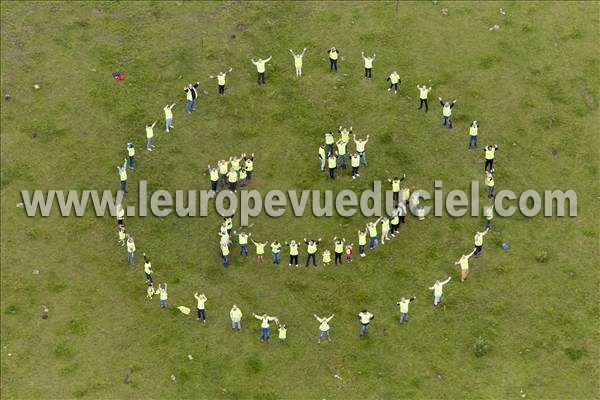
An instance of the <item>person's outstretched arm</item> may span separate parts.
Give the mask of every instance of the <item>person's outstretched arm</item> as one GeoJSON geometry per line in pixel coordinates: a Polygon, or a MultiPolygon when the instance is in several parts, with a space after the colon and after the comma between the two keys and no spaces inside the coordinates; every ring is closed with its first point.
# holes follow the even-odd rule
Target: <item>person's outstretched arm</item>
{"type": "Polygon", "coordinates": [[[272,58],[272,56],[270,56],[265,60],[264,61],[265,63],[269,62],[272,58]]]}
{"type": "Polygon", "coordinates": [[[450,282],[451,278],[452,277],[448,277],[445,281],[441,282],[442,285],[444,285],[450,282]]]}
{"type": "Polygon", "coordinates": [[[305,48],[304,48],[301,54],[301,57],[303,57],[307,49],[305,48]]]}

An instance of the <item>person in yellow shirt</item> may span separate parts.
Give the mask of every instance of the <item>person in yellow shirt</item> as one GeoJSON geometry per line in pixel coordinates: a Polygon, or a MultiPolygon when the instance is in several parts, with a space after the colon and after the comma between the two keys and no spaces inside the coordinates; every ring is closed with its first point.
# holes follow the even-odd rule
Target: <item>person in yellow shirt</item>
{"type": "Polygon", "coordinates": [[[244,167],[246,171],[247,176],[247,180],[248,182],[251,180],[253,172],[253,165],[255,156],[253,152],[250,157],[244,155],[243,163],[244,161],[244,167]]]}
{"type": "Polygon", "coordinates": [[[390,83],[390,87],[386,90],[391,91],[393,87],[394,89],[394,93],[397,94],[398,88],[398,84],[402,82],[401,81],[399,74],[395,71],[391,73],[387,79],[390,83]]]}
{"type": "Polygon", "coordinates": [[[119,227],[124,225],[125,211],[125,210],[124,206],[120,203],[116,203],[117,222],[117,223],[119,227]]]}
{"type": "Polygon", "coordinates": [[[207,301],[207,297],[203,293],[198,295],[197,291],[194,295],[194,296],[197,301],[197,319],[198,321],[202,319],[202,322],[205,323],[206,321],[205,302],[207,301]]]}
{"type": "Polygon", "coordinates": [[[187,111],[190,115],[196,108],[197,92],[198,85],[199,87],[199,82],[197,82],[194,84],[189,83],[185,88],[184,86],[184,92],[186,93],[187,111]]]}
{"type": "Polygon", "coordinates": [[[408,311],[410,302],[416,300],[416,297],[412,296],[414,297],[408,298],[402,297],[400,301],[396,304],[400,307],[400,324],[405,323],[403,322],[408,322],[408,311]]]}
{"type": "Polygon", "coordinates": [[[337,73],[337,63],[339,56],[339,50],[335,47],[331,47],[327,52],[329,56],[330,64],[330,72],[332,71],[336,71],[337,73]]]}
{"type": "Polygon", "coordinates": [[[288,244],[287,240],[285,243],[289,248],[290,253],[289,266],[295,265],[295,267],[298,267],[298,257],[300,244],[294,240],[291,240],[288,244]]]}
{"type": "Polygon", "coordinates": [[[417,85],[417,90],[418,88],[419,92],[420,105],[418,109],[419,110],[423,108],[424,105],[426,113],[428,110],[428,95],[432,88],[431,86],[427,87],[426,85],[422,85],[422,86],[417,85]]]}
{"type": "Polygon", "coordinates": [[[243,315],[241,310],[234,304],[231,309],[230,312],[230,316],[232,323],[232,330],[235,331],[236,329],[241,332],[241,319],[243,315]]]}
{"type": "MultiPolygon", "coordinates": [[[[223,267],[227,268],[229,264],[229,256],[230,252],[228,243],[221,242],[220,244],[220,248],[222,253],[222,257],[223,267]]],[[[229,242],[229,239],[227,239],[227,242],[229,242]]]]}
{"type": "Polygon", "coordinates": [[[474,237],[474,242],[475,248],[473,256],[478,257],[481,255],[484,236],[488,234],[489,230],[489,229],[484,230],[486,231],[480,232],[476,232],[475,236],[474,237]]]}
{"type": "Polygon", "coordinates": [[[146,298],[148,299],[152,299],[153,295],[155,294],[155,290],[152,282],[149,282],[148,285],[147,290],[147,294],[146,298]]]}
{"type": "Polygon", "coordinates": [[[439,102],[442,107],[442,115],[443,117],[442,122],[442,126],[447,126],[449,130],[453,128],[452,121],[452,109],[455,104],[457,100],[456,99],[451,102],[447,101],[443,101],[442,97],[438,97],[439,102]]]}
{"type": "Polygon", "coordinates": [[[356,151],[352,154],[351,159],[352,175],[352,179],[356,179],[356,177],[360,177],[359,171],[360,163],[360,154],[356,151]]]}
{"type": "Polygon", "coordinates": [[[219,175],[219,170],[217,166],[213,167],[210,166],[210,163],[208,166],[209,175],[211,183],[211,191],[216,193],[218,189],[219,175]]]}
{"type": "Polygon", "coordinates": [[[163,283],[162,286],[160,283],[158,286],[158,290],[157,288],[156,292],[159,296],[160,306],[160,308],[167,308],[168,306],[168,298],[167,283],[163,283]]]}
{"type": "Polygon", "coordinates": [[[347,144],[348,142],[349,144],[350,134],[354,133],[353,132],[353,128],[352,125],[349,129],[349,130],[342,126],[341,125],[338,129],[338,133],[340,134],[341,141],[342,141],[347,144]]]}
{"type": "Polygon", "coordinates": [[[225,186],[227,179],[227,175],[229,171],[229,161],[225,160],[219,160],[217,163],[217,167],[218,167],[221,186],[225,186]]]}
{"type": "Polygon", "coordinates": [[[134,256],[136,249],[135,243],[133,237],[130,235],[128,235],[127,244],[128,260],[128,264],[130,265],[134,265],[134,256]]]}
{"type": "Polygon", "coordinates": [[[273,263],[278,265],[279,263],[280,265],[281,257],[281,250],[282,244],[277,241],[273,241],[270,246],[272,251],[272,255],[273,263]]]}
{"type": "Polygon", "coordinates": [[[257,82],[260,86],[261,82],[262,84],[266,84],[265,75],[265,64],[269,62],[272,58],[272,56],[269,56],[266,60],[259,59],[255,61],[253,58],[251,61],[257,68],[257,82]]]}
{"type": "Polygon", "coordinates": [[[486,184],[488,191],[487,195],[490,200],[494,197],[494,189],[495,183],[493,174],[494,170],[492,169],[485,172],[485,178],[486,184]]]}
{"type": "Polygon", "coordinates": [[[469,150],[472,148],[477,148],[477,138],[479,125],[478,121],[473,121],[469,127],[469,144],[468,148],[469,150]]]}
{"type": "Polygon", "coordinates": [[[365,148],[366,145],[369,140],[370,135],[369,135],[364,139],[357,139],[355,134],[354,136],[353,134],[353,139],[356,147],[356,151],[360,154],[362,162],[366,166],[368,165],[365,148]]]}
{"type": "Polygon", "coordinates": [[[250,236],[251,238],[251,233],[247,233],[243,232],[237,233],[235,230],[233,233],[238,236],[239,248],[240,252],[240,256],[244,256],[244,257],[248,256],[248,243],[250,236]]]}
{"type": "Polygon", "coordinates": [[[256,319],[261,320],[261,342],[265,342],[270,343],[270,322],[275,321],[273,322],[278,323],[278,318],[275,316],[270,316],[266,314],[258,315],[254,313],[252,314],[256,319]]]}
{"type": "Polygon", "coordinates": [[[330,250],[326,249],[324,249],[322,253],[322,259],[323,265],[324,267],[328,267],[331,263],[331,254],[330,250]]]}
{"type": "Polygon", "coordinates": [[[320,243],[322,239],[320,238],[317,240],[308,240],[304,237],[304,241],[307,246],[307,255],[306,264],[305,266],[308,270],[311,258],[313,262],[313,266],[316,267],[316,254],[318,250],[318,244],[320,243]]]}
{"type": "Polygon", "coordinates": [[[153,134],[153,129],[158,121],[155,121],[151,124],[146,125],[145,130],[146,130],[146,134],[147,150],[151,152],[154,147],[153,142],[154,132],[153,134]]]}
{"type": "Polygon", "coordinates": [[[365,248],[367,240],[367,228],[358,231],[358,237],[359,253],[361,257],[366,257],[365,248]]]}
{"type": "Polygon", "coordinates": [[[127,179],[127,169],[126,171],[127,163],[127,159],[124,159],[124,162],[122,166],[117,166],[118,171],[120,179],[120,191],[127,193],[126,189],[127,179]]]}
{"type": "Polygon", "coordinates": [[[334,237],[333,241],[334,245],[335,265],[338,265],[338,261],[340,265],[343,264],[342,260],[342,256],[344,252],[344,246],[346,241],[345,238],[341,238],[334,237]]]}
{"type": "Polygon", "coordinates": [[[404,173],[402,177],[403,178],[397,177],[391,178],[386,180],[392,185],[393,199],[396,204],[400,201],[400,190],[401,192],[400,182],[404,181],[406,177],[404,173]]]}
{"type": "Polygon", "coordinates": [[[322,318],[313,313],[314,316],[320,324],[319,329],[318,344],[320,344],[323,337],[327,337],[327,338],[330,343],[332,340],[331,336],[329,330],[330,332],[329,320],[330,322],[333,318],[335,314],[333,314],[329,317],[324,317],[322,318]]]}
{"type": "Polygon", "coordinates": [[[372,79],[372,71],[373,61],[375,60],[376,56],[374,53],[372,57],[365,55],[364,51],[361,51],[361,58],[362,58],[364,62],[365,72],[365,79],[369,80],[372,79]]]}
{"type": "Polygon", "coordinates": [[[230,192],[235,193],[238,191],[236,189],[238,177],[238,173],[232,168],[228,173],[227,175],[229,186],[229,188],[230,192]]]}
{"type": "Polygon", "coordinates": [[[122,224],[118,228],[118,239],[119,237],[118,243],[122,248],[125,244],[126,237],[125,228],[122,224]]]}
{"type": "Polygon", "coordinates": [[[135,151],[134,144],[130,142],[130,143],[127,144],[127,150],[128,154],[129,166],[130,169],[134,169],[135,167],[135,151]]]}
{"type": "Polygon", "coordinates": [[[215,76],[211,75],[208,77],[211,79],[217,79],[218,87],[218,93],[220,96],[224,96],[225,90],[226,79],[226,75],[232,72],[232,68],[229,68],[228,70],[220,72],[215,76]]]}
{"type": "Polygon", "coordinates": [[[327,157],[334,152],[335,140],[334,136],[332,132],[333,131],[329,131],[325,133],[325,137],[326,155],[327,157]]]}
{"type": "Polygon", "coordinates": [[[165,122],[166,130],[167,134],[170,130],[170,129],[174,129],[174,127],[172,123],[173,119],[172,109],[175,105],[177,103],[172,103],[174,104],[168,104],[163,108],[165,115],[165,122]]]}
{"type": "Polygon", "coordinates": [[[360,337],[364,336],[368,334],[369,324],[375,317],[374,316],[374,315],[369,312],[365,309],[358,314],[358,318],[360,322],[361,327],[360,328],[360,337]]]}
{"type": "Polygon", "coordinates": [[[143,253],[144,263],[144,271],[147,282],[153,283],[152,272],[153,274],[152,266],[149,258],[147,257],[145,252],[143,253]]]}
{"type": "Polygon", "coordinates": [[[341,169],[345,169],[347,168],[346,159],[346,153],[347,143],[341,139],[336,142],[337,150],[337,165],[339,165],[341,169]]]}
{"type": "Polygon", "coordinates": [[[469,273],[469,258],[474,255],[475,251],[474,249],[472,252],[466,255],[462,255],[460,259],[455,262],[454,265],[460,265],[461,271],[461,283],[465,281],[466,280],[469,273]]]}
{"type": "Polygon", "coordinates": [[[366,227],[369,233],[370,241],[370,250],[374,250],[377,246],[377,225],[382,219],[382,217],[379,217],[375,222],[371,222],[367,223],[366,227]]]}
{"type": "Polygon", "coordinates": [[[442,296],[443,296],[443,286],[450,282],[451,278],[452,277],[448,277],[445,281],[441,281],[437,280],[436,281],[432,287],[429,287],[429,291],[430,290],[434,291],[434,304],[433,302],[434,307],[436,307],[440,304],[442,296]]]}
{"type": "Polygon", "coordinates": [[[302,73],[303,57],[306,51],[305,47],[302,52],[298,54],[294,53],[292,49],[288,49],[294,58],[294,62],[296,74],[296,77],[299,78],[301,77],[302,73]]]}
{"type": "Polygon", "coordinates": [[[286,324],[281,324],[283,325],[278,325],[278,334],[279,342],[284,345],[287,344],[287,328],[286,324]]]}
{"type": "Polygon", "coordinates": [[[493,169],[493,164],[495,156],[495,151],[499,150],[497,145],[492,145],[490,144],[484,148],[485,158],[485,163],[484,170],[487,171],[493,169]]]}
{"type": "Polygon", "coordinates": [[[258,264],[262,264],[264,261],[264,256],[265,248],[268,244],[268,242],[261,243],[257,242],[252,239],[251,240],[253,244],[254,244],[256,248],[257,262],[258,264]]]}
{"type": "Polygon", "coordinates": [[[326,152],[325,145],[321,145],[318,150],[318,157],[320,161],[321,165],[320,167],[320,171],[323,172],[325,171],[325,166],[327,161],[327,157],[326,152]]]}
{"type": "Polygon", "coordinates": [[[335,179],[335,172],[337,165],[336,153],[333,153],[333,152],[329,154],[328,159],[328,164],[329,176],[331,179],[335,179]]]}

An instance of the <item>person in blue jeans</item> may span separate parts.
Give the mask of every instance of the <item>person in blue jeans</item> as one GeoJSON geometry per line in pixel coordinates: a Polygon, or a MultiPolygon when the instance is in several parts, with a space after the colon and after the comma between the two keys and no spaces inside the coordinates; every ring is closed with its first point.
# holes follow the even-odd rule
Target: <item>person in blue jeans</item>
{"type": "Polygon", "coordinates": [[[445,102],[443,101],[441,97],[438,97],[439,101],[441,106],[442,106],[442,110],[443,118],[442,125],[448,127],[448,129],[452,129],[453,128],[452,121],[452,109],[457,100],[456,99],[451,102],[451,103],[447,101],[445,102]]]}
{"type": "Polygon", "coordinates": [[[308,269],[310,261],[312,258],[313,266],[316,267],[316,255],[318,247],[317,247],[320,242],[323,239],[319,238],[318,240],[310,240],[310,241],[305,238],[304,241],[307,246],[307,256],[306,263],[305,267],[308,269]]]}
{"type": "Polygon", "coordinates": [[[275,241],[271,243],[272,255],[273,263],[276,264],[280,264],[281,256],[281,250],[282,244],[277,241],[275,241]]]}
{"type": "Polygon", "coordinates": [[[370,321],[374,319],[374,315],[369,312],[365,309],[358,314],[358,318],[360,322],[360,336],[364,336],[368,334],[368,330],[370,321]]]}
{"type": "Polygon", "coordinates": [[[270,343],[270,322],[274,321],[274,322],[278,323],[278,318],[274,316],[270,316],[266,314],[258,315],[254,313],[253,314],[253,315],[256,319],[261,320],[261,342],[265,342],[270,343]]]}
{"type": "Polygon", "coordinates": [[[124,158],[124,162],[122,166],[117,166],[118,171],[120,179],[120,191],[126,193],[127,175],[127,171],[126,169],[128,160],[124,158]]]}
{"type": "Polygon", "coordinates": [[[134,144],[130,142],[130,143],[127,144],[128,157],[129,161],[129,167],[130,169],[134,169],[135,167],[135,153],[134,144]]]}
{"type": "Polygon", "coordinates": [[[469,147],[468,145],[469,150],[472,148],[477,148],[477,141],[478,129],[479,125],[477,121],[473,121],[469,127],[469,147]]]}
{"type": "Polygon", "coordinates": [[[184,91],[186,94],[186,102],[187,100],[186,106],[188,113],[192,113],[196,108],[197,91],[198,85],[199,87],[199,82],[194,83],[196,84],[188,84],[185,88],[184,86],[184,91]]]}

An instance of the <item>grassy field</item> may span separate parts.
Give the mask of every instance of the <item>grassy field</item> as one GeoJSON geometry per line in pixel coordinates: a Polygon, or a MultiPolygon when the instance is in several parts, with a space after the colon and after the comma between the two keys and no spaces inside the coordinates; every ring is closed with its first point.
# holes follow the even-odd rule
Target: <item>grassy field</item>
{"type": "MultiPolygon", "coordinates": [[[[63,3],[2,2],[1,90],[11,98],[1,100],[1,262],[1,352],[2,398],[309,398],[598,398],[599,315],[598,290],[599,6],[597,2],[420,2],[313,2],[213,3],[165,2],[63,3]],[[143,274],[127,267],[125,249],[116,246],[115,220],[107,216],[27,218],[19,207],[21,189],[118,189],[117,163],[125,156],[125,144],[132,139],[138,147],[138,168],[130,174],[126,206],[137,197],[136,181],[147,178],[150,189],[208,189],[207,164],[240,152],[256,152],[256,189],[367,189],[375,181],[406,171],[410,183],[431,191],[434,179],[443,180],[445,189],[467,189],[471,179],[482,180],[483,154],[467,151],[467,124],[474,119],[481,121],[480,144],[498,143],[496,183],[498,189],[574,189],[578,194],[578,218],[496,218],[482,258],[473,261],[470,281],[460,285],[454,261],[472,246],[473,232],[483,229],[483,218],[430,218],[418,224],[413,217],[395,240],[349,266],[304,271],[236,258],[228,270],[223,271],[215,241],[220,218],[128,218],[126,224],[138,247],[138,265],[144,250],[152,257],[156,280],[169,283],[170,304],[195,307],[194,291],[204,291],[208,297],[206,327],[174,309],[159,310],[158,300],[146,301],[143,274]],[[323,131],[350,124],[358,135],[372,134],[367,150],[371,162],[355,182],[347,176],[332,183],[319,171],[315,152],[323,140],[323,131]],[[288,346],[260,344],[258,323],[250,313],[268,312],[288,324],[288,346]],[[144,124],[163,117],[162,106],[177,101],[172,135],[156,129],[155,152],[144,152],[144,124]],[[185,114],[182,85],[199,79],[203,93],[195,115],[185,114]],[[454,132],[440,127],[441,111],[433,98],[457,98],[454,132]],[[318,325],[311,314],[332,314],[333,344],[316,345],[318,325]],[[445,288],[445,307],[434,310],[428,285],[449,274],[455,279],[445,288]],[[403,295],[416,295],[409,325],[398,327],[396,301],[403,295]],[[365,306],[376,315],[369,338],[359,339],[355,314],[365,306]],[[251,57],[274,57],[267,69],[267,86],[257,87],[251,57]],[[433,84],[429,114],[417,113],[417,83],[433,84]],[[210,75],[232,66],[226,96],[220,99],[210,75]],[[242,334],[231,334],[228,311],[235,302],[245,314],[242,334]],[[289,47],[297,51],[306,46],[303,79],[296,81],[289,47]],[[325,51],[334,44],[344,57],[336,74],[329,74],[325,51]],[[363,81],[361,51],[377,54],[371,82],[363,81]],[[396,68],[402,77],[401,92],[396,96],[386,91],[385,77],[396,68]],[[489,343],[489,353],[477,358],[472,349],[479,335],[489,343]],[[43,303],[51,309],[48,321],[40,318],[43,303]],[[126,75],[123,83],[111,79],[115,69],[126,75]],[[545,264],[535,260],[541,250],[549,254],[545,264]],[[505,240],[513,246],[506,252],[498,247],[505,240]]],[[[289,212],[283,218],[256,217],[252,236],[261,240],[343,236],[356,242],[356,232],[366,218],[293,218],[289,212]]]]}

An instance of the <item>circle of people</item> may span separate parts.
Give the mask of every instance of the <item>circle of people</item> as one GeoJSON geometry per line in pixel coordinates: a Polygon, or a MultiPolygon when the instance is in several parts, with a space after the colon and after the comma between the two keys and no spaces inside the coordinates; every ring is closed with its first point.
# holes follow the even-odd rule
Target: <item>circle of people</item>
{"type": "MultiPolygon", "coordinates": [[[[298,268],[300,247],[306,246],[305,268],[317,267],[317,253],[323,239],[292,240],[281,243],[276,240],[270,243],[255,241],[251,233],[243,231],[233,231],[233,219],[227,216],[219,229],[221,255],[223,267],[228,268],[230,261],[231,234],[237,237],[240,257],[247,257],[249,242],[254,243],[257,264],[264,263],[265,247],[270,246],[273,264],[281,264],[281,252],[284,245],[289,249],[289,266],[298,268]]],[[[396,208],[390,216],[382,216],[358,230],[358,249],[360,257],[365,257],[367,243],[371,252],[378,246],[378,235],[377,224],[381,225],[381,244],[398,234],[401,224],[406,223],[407,207],[420,221],[425,218],[424,209],[419,204],[419,191],[400,184],[407,178],[405,174],[387,180],[391,185],[396,208]]],[[[349,153],[352,179],[358,178],[360,165],[368,166],[366,148],[370,135],[361,140],[353,134],[353,129],[340,126],[337,131],[340,136],[337,141],[331,131],[325,132],[325,143],[317,149],[321,173],[327,167],[330,179],[335,179],[336,169],[347,170],[346,157],[349,153]],[[349,152],[350,134],[355,146],[355,151],[349,152]]],[[[235,193],[238,185],[243,188],[251,181],[254,170],[254,152],[250,155],[244,153],[215,162],[213,166],[207,165],[212,192],[216,192],[224,187],[235,193]]],[[[482,256],[483,239],[490,231],[494,214],[492,205],[485,211],[486,229],[474,235],[474,248],[470,253],[462,255],[454,264],[460,267],[461,282],[465,282],[469,273],[469,258],[482,256]]],[[[125,229],[125,207],[120,203],[116,203],[118,233],[118,244],[127,248],[128,265],[135,266],[136,247],[134,239],[125,229]]],[[[154,287],[152,263],[147,255],[143,252],[145,277],[147,284],[147,300],[157,295],[161,309],[168,307],[168,287],[166,282],[154,287]]],[[[260,320],[261,342],[270,342],[270,323],[275,322],[278,327],[278,339],[283,344],[287,343],[287,326],[280,323],[276,316],[252,313],[253,317],[260,320]]],[[[335,266],[353,262],[354,243],[347,243],[345,238],[334,237],[332,241],[335,266]]],[[[498,146],[490,144],[484,147],[485,166],[484,167],[488,198],[493,200],[494,194],[493,164],[498,146]]],[[[129,142],[126,147],[127,155],[122,165],[117,166],[120,182],[120,192],[127,193],[127,169],[134,170],[136,165],[134,142],[129,142]]],[[[186,111],[190,114],[196,110],[199,82],[187,84],[183,90],[186,97],[186,111]]],[[[452,110],[457,101],[446,101],[438,97],[442,110],[442,125],[453,130],[452,110]]],[[[324,338],[332,342],[329,323],[335,314],[323,317],[313,314],[319,324],[318,344],[324,338]]],[[[265,59],[251,59],[257,70],[257,84],[266,85],[266,65],[273,57],[269,56],[265,59]]],[[[433,307],[439,307],[443,294],[443,287],[451,281],[451,276],[443,280],[438,280],[429,288],[434,294],[433,307]]],[[[367,335],[371,321],[376,317],[366,309],[357,314],[360,325],[359,336],[367,335]]],[[[400,324],[408,322],[409,305],[417,296],[405,296],[398,301],[400,324]]],[[[206,303],[208,299],[204,293],[195,293],[194,297],[197,301],[197,319],[206,324],[206,303]]],[[[428,96],[432,89],[431,85],[417,85],[419,96],[419,109],[428,112],[428,96]]],[[[219,96],[225,96],[226,76],[234,70],[229,68],[208,77],[217,80],[219,96]]],[[[230,311],[232,331],[241,331],[242,310],[235,303],[230,311]]],[[[364,63],[364,79],[371,80],[376,55],[370,56],[360,52],[364,63]]],[[[477,148],[479,121],[473,121],[469,127],[469,150],[477,148]]],[[[154,129],[158,120],[145,126],[147,152],[152,152],[154,148],[154,129]]],[[[340,50],[333,46],[328,51],[330,72],[337,73],[340,50]]],[[[173,128],[173,109],[176,103],[163,106],[166,134],[173,128]]],[[[290,49],[294,61],[296,77],[301,79],[303,60],[306,51],[305,47],[302,52],[296,53],[290,49]]],[[[390,85],[387,91],[397,93],[401,80],[398,72],[394,71],[386,78],[390,85]]],[[[332,265],[330,249],[323,249],[322,254],[322,265],[326,267],[332,265]]],[[[189,315],[192,309],[179,305],[178,310],[189,315]]]]}

